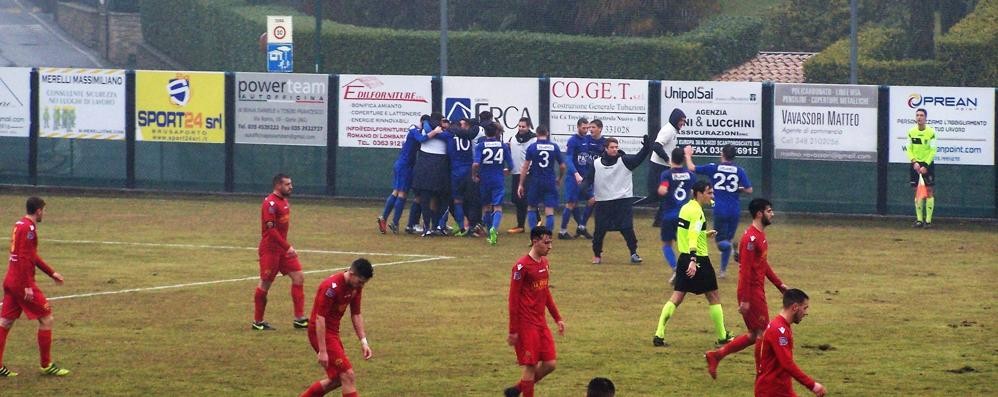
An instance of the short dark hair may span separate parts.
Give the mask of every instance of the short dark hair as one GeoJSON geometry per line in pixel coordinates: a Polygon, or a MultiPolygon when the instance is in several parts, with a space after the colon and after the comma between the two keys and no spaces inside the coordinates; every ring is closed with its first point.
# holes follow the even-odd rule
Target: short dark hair
{"type": "Polygon", "coordinates": [[[351,263],[350,269],[353,273],[365,278],[366,279],[371,279],[373,276],[373,266],[370,261],[364,258],[359,258],[351,263]]]}
{"type": "Polygon", "coordinates": [[[36,196],[32,196],[27,199],[26,204],[26,214],[32,215],[36,213],[39,209],[43,209],[46,204],[44,200],[36,196]]]}
{"type": "Polygon", "coordinates": [[[786,291],[783,295],[783,308],[790,308],[794,304],[800,304],[809,299],[808,295],[800,289],[792,288],[786,291]]]}
{"type": "Polygon", "coordinates": [[[927,116],[927,110],[924,108],[919,108],[917,109],[916,110],[916,115],[919,112],[923,112],[926,118],[927,116]]]}
{"type": "Polygon", "coordinates": [[[426,114],[422,114],[424,115],[421,115],[420,120],[419,118],[420,124],[421,124],[430,120],[430,116],[426,114]]]}
{"type": "Polygon", "coordinates": [[[518,124],[520,122],[526,122],[528,127],[529,128],[533,128],[533,125],[531,120],[527,117],[522,117],[518,120],[518,124]]]}
{"type": "Polygon", "coordinates": [[[440,125],[441,120],[445,118],[444,117],[441,113],[435,112],[430,114],[430,118],[429,120],[431,124],[430,125],[435,127],[440,125]]]}
{"type": "Polygon", "coordinates": [[[537,239],[541,239],[544,236],[549,236],[549,237],[553,235],[551,230],[544,226],[536,226],[531,229],[530,234],[530,240],[533,241],[537,239]]]}
{"type": "Polygon", "coordinates": [[[486,136],[489,137],[493,137],[497,136],[499,129],[498,125],[495,123],[489,123],[483,126],[483,128],[486,136]]]}
{"type": "Polygon", "coordinates": [[[670,161],[674,164],[682,164],[682,160],[680,160],[685,158],[685,153],[683,148],[677,147],[672,150],[671,155],[670,161]]]}
{"type": "Polygon", "coordinates": [[[584,124],[588,124],[589,122],[589,120],[587,118],[583,117],[577,120],[577,127],[582,125],[584,124]]]}
{"type": "Polygon", "coordinates": [[[278,173],[273,177],[272,182],[272,186],[276,186],[282,183],[284,178],[285,179],[290,179],[290,176],[287,175],[283,173],[278,173]]]}
{"type": "Polygon", "coordinates": [[[489,111],[481,111],[478,116],[480,121],[490,121],[494,118],[493,117],[492,113],[489,111]]]}
{"type": "Polygon", "coordinates": [[[736,151],[734,146],[730,144],[725,144],[722,148],[721,152],[725,159],[730,160],[731,160],[735,159],[736,155],[736,151]]]}
{"type": "Polygon", "coordinates": [[[615,397],[615,387],[612,381],[607,378],[601,377],[595,377],[589,382],[586,397],[615,397]]]}
{"type": "Polygon", "coordinates": [[[536,135],[541,136],[547,136],[549,135],[549,131],[547,127],[546,126],[542,124],[543,125],[538,125],[535,131],[536,135]]]}
{"type": "Polygon", "coordinates": [[[603,122],[599,119],[593,119],[591,122],[591,124],[595,124],[596,125],[601,129],[603,128],[603,122]]]}
{"type": "Polygon", "coordinates": [[[604,145],[604,147],[608,147],[610,143],[617,143],[619,146],[619,140],[613,137],[609,137],[605,140],[604,145]]]}
{"type": "Polygon", "coordinates": [[[772,207],[772,203],[764,198],[754,198],[750,203],[748,207],[750,214],[750,216],[754,219],[757,214],[765,211],[767,207],[772,207]]]}
{"type": "Polygon", "coordinates": [[[694,183],[692,190],[694,194],[699,193],[704,193],[711,186],[709,182],[702,180],[698,180],[698,181],[694,183]]]}

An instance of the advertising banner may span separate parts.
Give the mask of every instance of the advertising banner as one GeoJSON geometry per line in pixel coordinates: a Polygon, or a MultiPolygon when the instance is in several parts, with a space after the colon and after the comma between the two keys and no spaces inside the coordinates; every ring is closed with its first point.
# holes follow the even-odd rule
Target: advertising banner
{"type": "Polygon", "coordinates": [[[207,143],[224,143],[224,124],[226,115],[224,109],[224,73],[212,72],[140,71],[136,71],[136,141],[207,143]]]}
{"type": "Polygon", "coordinates": [[[762,133],[761,121],[762,105],[761,96],[762,84],[753,82],[665,81],[661,81],[661,118],[663,126],[669,122],[669,118],[674,109],[681,109],[687,117],[686,125],[678,132],[678,146],[692,145],[695,155],[719,156],[723,146],[730,144],[736,147],[736,154],[740,157],[761,157],[762,133]]]}
{"type": "Polygon", "coordinates": [[[876,86],[867,85],[776,84],[774,88],[774,159],[873,162],[877,161],[877,118],[878,92],[876,86]]]}
{"type": "Polygon", "coordinates": [[[421,115],[430,113],[432,108],[431,76],[352,75],[340,75],[339,100],[339,134],[338,145],[342,147],[401,148],[410,126],[418,124],[421,115]]]}
{"type": "Polygon", "coordinates": [[[30,99],[30,68],[0,68],[0,137],[29,137],[30,109],[29,103],[30,99]]]}
{"type": "Polygon", "coordinates": [[[125,140],[125,70],[53,68],[39,68],[39,137],[61,138],[125,140]]]}
{"type": "Polygon", "coordinates": [[[236,84],[235,143],[242,144],[320,146],[327,146],[328,75],[301,74],[236,73],[236,84]]]}
{"type": "Polygon", "coordinates": [[[549,113],[552,139],[562,145],[577,131],[577,121],[583,117],[589,120],[599,119],[603,124],[602,136],[617,138],[620,142],[620,147],[628,153],[635,153],[640,150],[642,136],[648,133],[648,82],[643,80],[595,79],[570,78],[550,78],[550,102],[549,113]]]}
{"type": "Polygon", "coordinates": [[[916,109],[925,109],[927,113],[927,126],[935,128],[937,153],[934,161],[941,164],[972,165],[994,165],[995,129],[995,88],[940,87],[893,86],[890,90],[890,146],[889,161],[893,163],[907,163],[907,130],[916,126],[915,119],[916,109]]]}
{"type": "Polygon", "coordinates": [[[501,124],[506,134],[514,134],[520,117],[528,117],[536,128],[539,122],[539,109],[538,80],[534,78],[490,77],[459,77],[445,76],[443,80],[444,116],[451,120],[458,120],[462,118],[474,118],[483,111],[491,112],[495,121],[501,124]]]}

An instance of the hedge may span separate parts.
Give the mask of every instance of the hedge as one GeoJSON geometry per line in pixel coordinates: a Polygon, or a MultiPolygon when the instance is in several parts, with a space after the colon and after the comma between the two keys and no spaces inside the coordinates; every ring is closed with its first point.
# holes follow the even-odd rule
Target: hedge
{"type": "Polygon", "coordinates": [[[973,82],[973,85],[990,86],[998,85],[998,0],[981,0],[973,12],[950,28],[949,32],[937,41],[937,52],[940,59],[949,60],[947,72],[953,74],[962,81],[973,82]]]}
{"type": "MultiPolygon", "coordinates": [[[[449,37],[448,75],[527,76],[569,76],[615,78],[704,80],[725,69],[751,58],[757,51],[761,22],[750,18],[735,18],[708,22],[701,28],[683,35],[649,38],[600,37],[518,32],[450,32],[449,37]]],[[[148,43],[192,70],[261,71],[265,69],[264,57],[258,47],[258,37],[265,32],[266,15],[290,15],[295,17],[295,72],[314,72],[314,19],[290,7],[278,6],[250,6],[243,0],[182,0],[168,1],[140,0],[143,34],[148,43]]],[[[401,30],[361,27],[323,21],[323,73],[353,73],[433,75],[439,72],[439,32],[426,30],[401,30]]]]}

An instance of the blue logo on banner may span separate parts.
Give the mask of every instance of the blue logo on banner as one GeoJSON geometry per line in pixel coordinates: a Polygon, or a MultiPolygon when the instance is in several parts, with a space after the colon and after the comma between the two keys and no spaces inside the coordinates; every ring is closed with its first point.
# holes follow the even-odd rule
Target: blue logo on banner
{"type": "Polygon", "coordinates": [[[289,43],[267,43],[267,68],[268,72],[293,73],[293,44],[289,43]]]}
{"type": "Polygon", "coordinates": [[[470,98],[445,98],[445,117],[450,120],[453,121],[459,120],[463,118],[472,118],[474,117],[471,105],[471,101],[470,98]]]}
{"type": "Polygon", "coordinates": [[[179,106],[185,106],[188,102],[190,98],[190,84],[188,79],[184,78],[177,78],[173,79],[170,79],[168,83],[167,88],[172,103],[179,106]]]}

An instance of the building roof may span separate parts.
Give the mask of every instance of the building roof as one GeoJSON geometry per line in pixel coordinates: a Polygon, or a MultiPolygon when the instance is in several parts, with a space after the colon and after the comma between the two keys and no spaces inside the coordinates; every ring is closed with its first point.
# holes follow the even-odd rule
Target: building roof
{"type": "Polygon", "coordinates": [[[761,82],[768,81],[782,83],[803,83],[805,79],[803,65],[806,60],[816,54],[808,52],[760,52],[756,57],[740,65],[730,69],[713,78],[716,81],[750,81],[761,82]]]}

